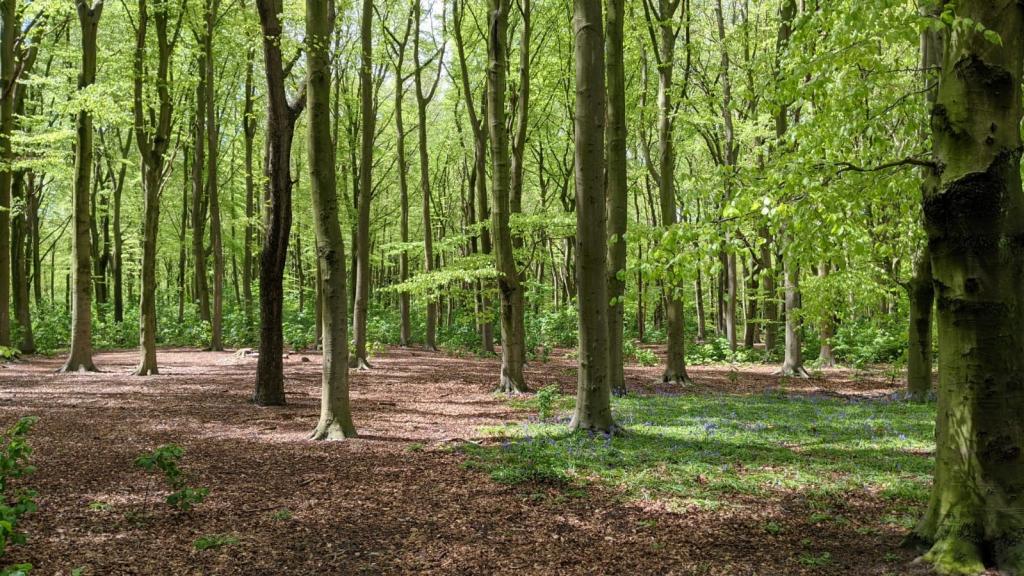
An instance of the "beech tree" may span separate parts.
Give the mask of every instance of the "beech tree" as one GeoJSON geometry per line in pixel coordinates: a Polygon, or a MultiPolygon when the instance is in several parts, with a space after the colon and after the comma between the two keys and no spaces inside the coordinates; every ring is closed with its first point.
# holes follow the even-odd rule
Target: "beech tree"
{"type": "Polygon", "coordinates": [[[1020,415],[1024,409],[1020,375],[1024,369],[1024,341],[1020,333],[1024,320],[1024,259],[1018,242],[1024,232],[1024,194],[1021,183],[1021,84],[1024,71],[1024,5],[1014,0],[966,0],[943,8],[961,24],[947,34],[936,96],[931,111],[934,164],[925,186],[923,204],[936,289],[939,336],[939,381],[935,475],[929,507],[914,533],[931,547],[924,558],[944,574],[978,574],[990,563],[1006,574],[1024,574],[1024,554],[1021,479],[1024,475],[1024,435],[1020,415]]]}
{"type": "Polygon", "coordinates": [[[367,322],[369,306],[369,289],[371,277],[370,262],[370,215],[373,181],[373,157],[376,128],[373,77],[373,0],[363,0],[360,21],[360,64],[359,68],[360,138],[358,173],[358,195],[356,200],[357,214],[355,246],[356,257],[355,292],[353,315],[354,348],[349,366],[360,369],[371,368],[367,355],[367,322]]]}
{"type": "MultiPolygon", "coordinates": [[[[72,243],[75,265],[72,271],[74,282],[74,295],[72,311],[71,347],[68,359],[62,368],[63,372],[97,371],[92,358],[91,322],[92,318],[92,279],[90,221],[91,215],[89,206],[93,147],[93,126],[92,113],[84,106],[78,111],[76,121],[75,176],[73,192],[74,216],[72,243]]],[[[95,82],[97,61],[97,29],[103,9],[103,0],[95,0],[91,6],[84,0],[76,0],[76,6],[81,32],[81,46],[82,64],[78,84],[78,90],[85,90],[95,82]]]]}

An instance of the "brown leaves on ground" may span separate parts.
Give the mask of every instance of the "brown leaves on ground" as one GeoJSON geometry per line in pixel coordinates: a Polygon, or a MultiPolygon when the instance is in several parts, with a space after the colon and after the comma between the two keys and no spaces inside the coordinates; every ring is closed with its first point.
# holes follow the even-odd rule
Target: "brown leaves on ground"
{"type": "MultiPolygon", "coordinates": [[[[28,413],[41,417],[32,437],[38,471],[30,480],[40,494],[40,510],[24,522],[30,543],[11,550],[6,561],[31,561],[39,574],[66,574],[80,566],[86,574],[675,574],[770,575],[793,574],[908,574],[912,553],[899,549],[900,530],[858,532],[859,518],[875,522],[888,511],[883,501],[835,502],[836,511],[855,521],[844,524],[814,525],[810,505],[799,497],[768,501],[744,499],[717,510],[669,510],[655,502],[628,502],[608,488],[592,486],[584,493],[568,494],[543,487],[506,487],[462,466],[462,457],[443,448],[457,439],[471,439],[479,427],[524,419],[491,393],[497,382],[497,359],[462,359],[414,350],[392,350],[375,359],[373,371],[353,372],[353,409],[361,438],[338,443],[317,443],[306,439],[317,422],[321,358],[313,354],[294,354],[285,360],[288,407],[258,408],[249,403],[256,361],[228,353],[161,350],[160,376],[130,377],[136,352],[98,353],[99,374],[54,374],[60,359],[37,358],[0,368],[0,416],[6,424],[28,413]],[[210,487],[208,500],[188,514],[174,512],[163,503],[161,482],[132,467],[133,458],[164,443],[177,443],[186,449],[182,464],[192,485],[210,487]],[[196,538],[218,534],[232,535],[238,542],[200,552],[192,545],[196,538]],[[775,535],[765,528],[772,522],[785,523],[785,531],[775,535]]],[[[730,377],[728,368],[690,368],[698,392],[779,386],[767,368],[730,377]]],[[[531,364],[527,375],[534,389],[553,382],[570,391],[576,382],[573,363],[560,355],[547,364],[531,364]]],[[[812,386],[838,393],[886,391],[885,383],[856,384],[850,374],[836,371],[823,380],[787,382],[790,391],[812,386]]],[[[657,391],[658,368],[630,368],[627,379],[637,391],[657,391]]]]}

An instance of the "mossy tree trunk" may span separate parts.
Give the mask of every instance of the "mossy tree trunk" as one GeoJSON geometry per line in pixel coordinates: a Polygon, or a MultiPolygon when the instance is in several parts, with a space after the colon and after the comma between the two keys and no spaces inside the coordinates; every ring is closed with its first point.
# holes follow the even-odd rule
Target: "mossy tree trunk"
{"type": "Polygon", "coordinates": [[[935,293],[931,268],[930,253],[926,247],[916,259],[914,276],[908,284],[910,314],[908,336],[907,373],[908,392],[912,400],[919,402],[927,400],[932,390],[933,352],[932,330],[935,293]]]}
{"type": "Polygon", "coordinates": [[[1009,575],[1024,574],[1024,398],[1024,195],[1021,184],[1021,85],[1024,60],[1024,4],[1016,0],[963,0],[952,7],[958,20],[970,18],[984,28],[985,34],[973,26],[955,27],[946,43],[936,101],[931,111],[935,166],[931,185],[926,185],[923,204],[936,290],[939,339],[939,399],[936,432],[936,467],[930,505],[914,534],[932,546],[924,558],[943,574],[976,574],[990,565],[1009,575]]]}

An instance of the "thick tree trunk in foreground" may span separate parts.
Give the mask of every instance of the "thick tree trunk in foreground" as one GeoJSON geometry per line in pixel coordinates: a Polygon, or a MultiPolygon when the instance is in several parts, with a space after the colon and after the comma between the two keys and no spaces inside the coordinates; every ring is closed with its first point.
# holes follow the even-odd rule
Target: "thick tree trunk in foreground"
{"type": "Polygon", "coordinates": [[[608,243],[608,298],[610,302],[608,333],[608,353],[609,385],[615,394],[625,394],[623,347],[625,278],[627,250],[626,239],[628,203],[627,159],[626,142],[627,136],[625,99],[624,32],[625,0],[608,0],[606,4],[607,112],[606,142],[607,148],[607,183],[606,212],[609,238],[608,243]]]}
{"type": "Polygon", "coordinates": [[[996,44],[972,27],[951,34],[946,46],[936,102],[931,111],[936,164],[932,183],[925,186],[924,211],[936,288],[939,337],[939,399],[936,432],[936,468],[930,505],[914,534],[933,546],[923,558],[945,574],[976,574],[989,564],[1009,575],[1024,574],[1024,395],[1024,234],[1024,192],[1021,185],[1021,85],[1024,60],[1024,4],[1015,0],[964,0],[956,4],[956,18],[969,18],[1000,36],[1002,42],[996,44]]]}
{"type": "MultiPolygon", "coordinates": [[[[520,347],[524,344],[523,291],[515,261],[510,226],[510,154],[505,110],[506,106],[506,64],[508,13],[510,6],[508,0],[490,0],[490,13],[488,51],[487,117],[489,130],[492,161],[492,229],[498,274],[498,285],[500,294],[502,361],[499,391],[510,393],[527,391],[522,363],[525,353],[520,347]]],[[[603,107],[599,113],[603,116],[603,107]]]]}
{"type": "Polygon", "coordinates": [[[576,153],[575,176],[577,223],[577,263],[579,322],[579,362],[576,406],[569,429],[613,433],[617,428],[611,413],[608,371],[608,316],[607,237],[604,172],[605,168],[605,65],[601,0],[575,0],[573,23],[575,43],[576,96],[575,117],[576,153]]]}
{"type": "Polygon", "coordinates": [[[372,168],[376,118],[373,102],[372,64],[373,52],[372,32],[373,28],[373,0],[363,0],[360,24],[361,36],[361,56],[359,72],[361,133],[357,211],[355,291],[353,316],[354,348],[350,361],[350,366],[361,369],[371,368],[367,358],[367,322],[369,301],[370,265],[370,207],[372,192],[372,168]]]}
{"type": "MultiPolygon", "coordinates": [[[[90,179],[92,167],[93,129],[91,112],[83,109],[78,112],[76,122],[75,177],[72,193],[74,206],[72,249],[75,264],[73,268],[74,295],[72,309],[71,342],[69,356],[61,372],[97,371],[92,359],[91,328],[91,300],[92,284],[91,279],[90,194],[90,179]]],[[[79,90],[85,89],[95,81],[97,58],[97,30],[103,7],[103,0],[98,0],[90,7],[85,0],[77,0],[77,9],[81,30],[81,43],[82,65],[78,86],[79,90]]]]}
{"type": "Polygon", "coordinates": [[[330,94],[331,67],[328,49],[334,18],[333,0],[306,0],[307,63],[308,149],[320,287],[322,296],[323,364],[320,420],[311,437],[318,440],[344,439],[356,435],[349,404],[347,295],[344,247],[338,213],[335,167],[335,149],[331,134],[331,117],[330,94]]]}
{"type": "Polygon", "coordinates": [[[267,141],[264,164],[266,206],[264,216],[264,235],[259,272],[260,292],[260,345],[253,402],[260,406],[283,405],[285,401],[283,366],[283,279],[292,220],[292,203],[291,152],[296,122],[305,106],[306,99],[303,94],[290,103],[285,90],[285,67],[279,42],[283,29],[280,17],[283,9],[281,0],[258,0],[257,5],[262,29],[267,91],[267,141]]]}
{"type": "Polygon", "coordinates": [[[15,127],[14,104],[17,78],[16,63],[16,47],[21,31],[21,23],[18,17],[18,8],[20,3],[15,0],[3,0],[0,4],[0,161],[5,165],[0,171],[0,346],[11,346],[10,325],[10,214],[13,179],[13,172],[10,168],[14,161],[12,137],[15,127]]]}
{"type": "Polygon", "coordinates": [[[935,291],[931,269],[930,251],[925,248],[915,261],[915,273],[908,286],[910,313],[908,341],[907,372],[908,393],[914,401],[926,401],[932,390],[932,366],[933,362],[932,335],[933,313],[935,298],[935,291]]]}

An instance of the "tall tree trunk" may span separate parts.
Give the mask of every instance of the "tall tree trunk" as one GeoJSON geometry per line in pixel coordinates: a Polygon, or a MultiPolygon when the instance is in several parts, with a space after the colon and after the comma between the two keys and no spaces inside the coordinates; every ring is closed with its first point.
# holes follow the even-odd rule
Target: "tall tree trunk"
{"type": "Polygon", "coordinates": [[[607,172],[606,213],[609,237],[607,261],[608,273],[608,298],[611,303],[608,316],[608,376],[610,389],[617,394],[625,394],[623,347],[625,279],[627,250],[626,239],[628,206],[627,155],[626,146],[627,130],[626,91],[624,61],[624,32],[625,0],[606,0],[606,13],[607,122],[606,133],[607,159],[607,172]]]}
{"type": "Polygon", "coordinates": [[[246,55],[246,68],[244,86],[243,132],[244,140],[245,191],[245,225],[243,243],[242,287],[245,313],[248,327],[252,322],[253,296],[252,288],[253,278],[253,259],[252,246],[254,238],[255,198],[255,180],[254,151],[257,123],[254,114],[255,95],[254,74],[254,50],[250,48],[246,55]]]}
{"type": "Polygon", "coordinates": [[[764,324],[763,333],[765,352],[766,357],[770,356],[776,345],[778,328],[778,304],[776,272],[772,259],[770,243],[771,239],[767,227],[763,227],[760,233],[763,239],[760,251],[759,269],[762,275],[763,295],[762,303],[764,324]]]}
{"type": "Polygon", "coordinates": [[[576,406],[569,428],[613,434],[617,428],[611,413],[608,371],[608,315],[607,238],[605,188],[605,115],[606,109],[604,39],[601,0],[575,0],[573,23],[575,43],[576,96],[575,115],[575,173],[577,228],[577,260],[579,323],[579,362],[576,406]]]}
{"type": "MultiPolygon", "coordinates": [[[[424,239],[424,273],[430,273],[435,268],[433,245],[433,230],[431,208],[432,189],[430,177],[427,124],[427,106],[433,98],[439,83],[441,66],[438,64],[438,76],[431,87],[425,87],[423,79],[423,66],[420,58],[421,2],[415,1],[412,6],[414,25],[413,41],[414,79],[418,118],[418,143],[424,239]]],[[[433,298],[428,296],[426,315],[425,347],[430,350],[436,350],[436,336],[438,309],[438,302],[433,298]]]]}
{"type": "Polygon", "coordinates": [[[323,295],[323,363],[320,419],[311,437],[317,440],[343,439],[356,436],[349,403],[347,297],[344,245],[339,221],[335,166],[335,147],[331,135],[331,117],[330,94],[331,67],[328,49],[334,18],[333,0],[306,0],[307,63],[308,148],[311,189],[320,283],[320,291],[323,295]]]}
{"type": "Polygon", "coordinates": [[[907,369],[907,379],[908,389],[911,399],[919,402],[927,400],[932,390],[932,362],[933,358],[932,341],[932,316],[935,300],[935,291],[932,274],[930,252],[926,247],[916,259],[914,275],[908,285],[910,314],[908,340],[907,369]]]}
{"type": "MultiPolygon", "coordinates": [[[[659,159],[658,178],[661,218],[661,223],[667,230],[677,223],[677,210],[675,194],[675,154],[673,141],[674,135],[674,108],[672,100],[673,82],[673,63],[678,28],[674,22],[682,0],[661,0],[653,23],[649,21],[653,35],[655,28],[660,42],[655,48],[658,53],[658,114],[659,159]]],[[[684,308],[679,293],[673,286],[666,286],[664,294],[667,323],[667,359],[662,381],[689,385],[690,380],[686,370],[685,351],[684,308]]],[[[654,6],[648,6],[648,10],[653,10],[654,6]]]]}
{"type": "Polygon", "coordinates": [[[10,319],[10,286],[11,282],[10,257],[10,217],[13,171],[10,167],[14,164],[13,140],[15,126],[14,103],[18,78],[16,68],[16,47],[21,31],[21,24],[18,12],[19,2],[15,0],[3,0],[0,4],[0,159],[5,167],[0,172],[0,346],[11,346],[10,319]]]}
{"type": "MultiPolygon", "coordinates": [[[[65,372],[97,371],[92,359],[91,326],[92,284],[91,279],[90,194],[90,173],[92,168],[93,129],[91,112],[83,108],[77,113],[76,122],[75,178],[72,194],[74,207],[72,248],[75,264],[73,271],[75,289],[72,310],[71,344],[69,356],[61,370],[65,372]]],[[[81,30],[81,46],[82,64],[78,85],[78,90],[84,90],[95,82],[97,57],[97,30],[103,7],[103,0],[96,0],[91,7],[83,0],[77,0],[76,4],[81,30]]]]}
{"type": "MultiPolygon", "coordinates": [[[[148,11],[148,0],[139,0],[136,22],[136,43],[134,55],[133,105],[136,140],[140,154],[143,188],[142,258],[140,300],[140,362],[135,374],[141,376],[157,374],[156,335],[156,278],[160,191],[172,126],[173,103],[169,83],[170,60],[177,38],[176,34],[169,34],[170,7],[164,1],[152,15],[157,33],[158,57],[156,81],[158,111],[147,105],[144,90],[146,50],[146,40],[150,15],[148,11]]],[[[184,17],[180,12],[178,18],[184,17]]]]}
{"type": "Polygon", "coordinates": [[[748,269],[749,276],[746,289],[746,306],[744,328],[744,347],[748,349],[753,349],[757,339],[757,325],[758,303],[757,296],[759,289],[759,281],[760,271],[758,265],[751,259],[749,266],[743,266],[748,269]]]}
{"type": "MultiPolygon", "coordinates": [[[[400,202],[400,241],[403,247],[399,255],[399,282],[406,282],[410,276],[408,252],[406,248],[409,242],[409,227],[408,160],[406,154],[406,133],[403,114],[406,77],[403,73],[406,49],[415,11],[410,10],[403,37],[399,39],[393,36],[394,66],[396,83],[394,96],[397,158],[400,202]]],[[[411,301],[409,292],[404,291],[398,294],[400,322],[400,346],[407,347],[412,343],[410,315],[411,301]]]]}
{"type": "Polygon", "coordinates": [[[218,16],[220,0],[206,0],[205,15],[204,53],[206,62],[204,87],[205,92],[206,118],[207,158],[206,191],[209,205],[211,250],[213,257],[213,300],[211,314],[211,332],[210,349],[216,351],[223,350],[223,324],[224,274],[225,270],[220,213],[218,178],[219,144],[219,129],[216,115],[214,42],[213,37],[218,16]]]}
{"type": "Polygon", "coordinates": [[[370,264],[370,206],[372,194],[372,167],[376,120],[372,79],[373,65],[373,0],[363,0],[360,23],[361,51],[359,78],[361,135],[357,208],[355,295],[353,325],[355,348],[350,359],[350,366],[361,369],[371,368],[367,356],[367,322],[369,302],[370,264]]]}
{"type": "Polygon", "coordinates": [[[524,392],[528,390],[523,372],[523,359],[525,354],[519,347],[524,344],[523,291],[515,259],[510,224],[510,158],[506,114],[506,64],[508,13],[510,6],[508,0],[489,0],[490,13],[488,47],[487,121],[489,130],[492,165],[492,203],[491,226],[494,239],[499,292],[501,300],[501,328],[502,360],[501,373],[498,390],[507,393],[524,392]]]}
{"type": "Polygon", "coordinates": [[[206,259],[205,235],[206,217],[206,198],[204,182],[204,173],[206,165],[206,91],[205,87],[208,65],[205,52],[200,52],[198,59],[199,79],[195,94],[195,116],[193,124],[192,207],[191,211],[192,231],[193,289],[198,306],[200,320],[207,322],[211,321],[211,314],[206,259]]]}
{"type": "Polygon", "coordinates": [[[192,181],[189,176],[189,162],[190,150],[186,147],[183,159],[183,174],[185,174],[185,182],[182,189],[182,205],[179,234],[178,281],[178,300],[177,321],[182,324],[185,320],[185,306],[187,294],[187,245],[186,241],[188,226],[189,206],[188,201],[189,195],[188,191],[192,181]]]}
{"type": "MultiPolygon", "coordinates": [[[[720,46],[721,81],[722,87],[722,112],[724,131],[722,144],[724,148],[722,158],[726,172],[724,198],[726,203],[731,202],[733,173],[737,160],[737,148],[735,142],[735,132],[733,123],[731,82],[730,77],[730,60],[727,48],[724,23],[724,17],[721,0],[717,0],[715,12],[720,46]]],[[[734,353],[737,349],[737,294],[739,281],[735,251],[727,246],[725,257],[726,298],[724,312],[724,319],[726,335],[730,348],[734,353]]],[[[726,230],[725,237],[728,243],[731,233],[726,230]]]]}
{"type": "Polygon", "coordinates": [[[924,211],[936,288],[939,343],[939,385],[936,433],[936,465],[930,504],[915,533],[932,547],[923,558],[943,574],[977,574],[990,565],[1004,574],[1024,574],[1024,492],[1020,479],[1024,478],[1024,396],[1020,393],[1024,364],[1024,258],[1020,240],[1024,235],[1024,194],[1021,183],[1021,87],[1024,58],[1024,4],[1014,0],[962,0],[953,8],[956,19],[972,19],[979,27],[956,28],[947,38],[935,105],[930,111],[936,166],[924,185],[924,211]],[[995,43],[987,36],[997,33],[1001,41],[995,43]]]}
{"type": "Polygon", "coordinates": [[[286,74],[280,43],[283,27],[280,17],[283,10],[282,0],[257,0],[257,7],[261,22],[267,91],[267,116],[265,158],[264,162],[265,190],[264,234],[259,271],[260,293],[260,345],[253,402],[260,406],[283,405],[285,401],[283,366],[283,280],[292,219],[292,182],[290,164],[295,124],[306,104],[306,97],[301,94],[290,103],[285,88],[286,74]]]}

